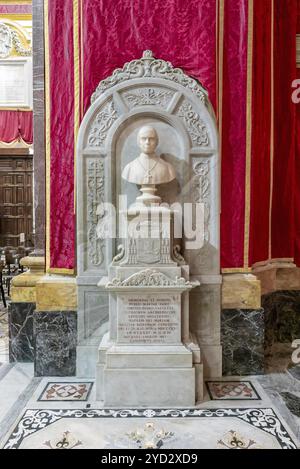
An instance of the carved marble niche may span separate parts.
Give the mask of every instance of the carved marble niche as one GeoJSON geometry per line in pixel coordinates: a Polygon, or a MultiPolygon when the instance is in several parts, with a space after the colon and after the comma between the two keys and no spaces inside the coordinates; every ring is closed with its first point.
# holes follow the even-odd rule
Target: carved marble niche
{"type": "MultiPolygon", "coordinates": [[[[219,275],[219,173],[218,138],[214,114],[205,89],[196,81],[168,62],[154,58],[151,51],[144,51],[142,58],[125,64],[122,69],[116,69],[111,76],[100,82],[91,99],[91,105],[82,122],[79,132],[77,150],[77,276],[79,296],[79,313],[78,317],[79,345],[83,345],[92,336],[99,337],[103,334],[108,314],[107,293],[96,286],[100,279],[107,276],[108,266],[117,253],[118,240],[106,236],[111,214],[104,208],[103,202],[111,202],[119,212],[119,196],[126,194],[129,206],[139,193],[138,188],[122,179],[121,173],[125,165],[140,154],[136,139],[138,129],[145,124],[150,124],[157,130],[159,137],[158,153],[175,167],[177,176],[176,181],[159,187],[159,194],[164,202],[181,204],[201,202],[204,207],[204,244],[198,249],[187,249],[187,240],[184,236],[179,242],[181,248],[176,248],[176,256],[183,256],[189,265],[192,277],[205,279],[219,275]]],[[[116,237],[119,238],[117,218],[116,223],[116,237]]],[[[219,343],[214,332],[214,346],[219,343]]],[[[214,330],[219,330],[215,323],[214,330]]]]}

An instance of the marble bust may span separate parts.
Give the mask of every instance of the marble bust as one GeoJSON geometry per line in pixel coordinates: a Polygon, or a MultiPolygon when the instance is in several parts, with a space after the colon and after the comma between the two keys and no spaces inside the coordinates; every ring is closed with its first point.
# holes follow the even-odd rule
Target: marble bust
{"type": "Polygon", "coordinates": [[[140,128],[137,137],[137,142],[141,151],[140,155],[124,167],[122,174],[122,178],[132,183],[140,185],[155,185],[169,182],[175,179],[176,175],[174,167],[169,163],[165,161],[155,153],[155,150],[159,141],[156,130],[150,126],[144,126],[140,128]]]}

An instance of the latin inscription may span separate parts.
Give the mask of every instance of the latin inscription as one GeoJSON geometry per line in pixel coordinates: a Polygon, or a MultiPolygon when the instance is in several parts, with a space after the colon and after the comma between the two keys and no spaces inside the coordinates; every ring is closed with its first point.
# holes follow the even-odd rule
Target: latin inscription
{"type": "Polygon", "coordinates": [[[120,299],[121,302],[119,311],[118,332],[118,341],[122,343],[149,344],[169,344],[180,343],[180,295],[169,295],[169,296],[157,294],[158,295],[146,295],[135,297],[123,295],[120,299]]]}

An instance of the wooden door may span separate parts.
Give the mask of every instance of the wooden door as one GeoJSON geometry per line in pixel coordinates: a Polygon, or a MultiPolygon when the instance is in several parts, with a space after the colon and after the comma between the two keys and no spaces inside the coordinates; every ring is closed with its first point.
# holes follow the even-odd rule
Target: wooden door
{"type": "Polygon", "coordinates": [[[0,246],[20,246],[20,233],[25,233],[25,243],[32,242],[33,234],[33,189],[32,185],[33,173],[33,162],[32,155],[2,155],[0,157],[0,246]]]}

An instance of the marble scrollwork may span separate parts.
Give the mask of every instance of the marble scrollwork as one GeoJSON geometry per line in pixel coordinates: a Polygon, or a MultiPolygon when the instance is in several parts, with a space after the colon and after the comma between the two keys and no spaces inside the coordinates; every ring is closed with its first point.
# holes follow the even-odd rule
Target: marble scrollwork
{"type": "Polygon", "coordinates": [[[142,58],[126,63],[122,69],[116,69],[112,75],[106,79],[101,81],[97,87],[91,98],[92,103],[103,93],[108,89],[122,82],[136,78],[160,78],[172,81],[187,88],[199,98],[201,102],[205,103],[206,99],[207,93],[200,83],[188,76],[179,68],[174,68],[170,62],[160,59],[155,59],[153,56],[152,51],[147,50],[143,52],[142,58]]]}
{"type": "Polygon", "coordinates": [[[190,103],[183,103],[179,108],[178,112],[178,116],[182,118],[186,125],[192,140],[195,145],[200,146],[206,146],[209,144],[209,140],[206,126],[198,114],[194,110],[190,103]]]}
{"type": "Polygon", "coordinates": [[[120,278],[115,278],[110,282],[107,283],[106,288],[117,286],[118,287],[127,287],[131,286],[148,287],[152,286],[155,287],[190,287],[193,285],[188,281],[187,281],[182,277],[178,277],[174,280],[171,279],[164,274],[156,270],[152,269],[146,269],[134,274],[122,281],[120,278]]]}
{"type": "Polygon", "coordinates": [[[211,187],[210,183],[209,170],[209,162],[206,160],[194,160],[193,165],[194,176],[193,185],[194,202],[204,204],[204,230],[205,228],[204,237],[205,241],[208,242],[209,238],[210,206],[211,187]]]}
{"type": "Polygon", "coordinates": [[[186,262],[184,258],[181,254],[181,248],[178,244],[173,247],[173,255],[177,262],[179,262],[179,264],[186,264],[186,262]]]}
{"type": "Polygon", "coordinates": [[[17,32],[4,23],[0,23],[0,58],[5,58],[10,56],[12,52],[13,46],[18,56],[32,56],[32,49],[29,47],[24,47],[17,32]]]}
{"type": "Polygon", "coordinates": [[[117,111],[115,110],[113,101],[109,101],[101,110],[97,115],[91,127],[88,137],[88,145],[91,147],[98,147],[103,145],[106,139],[108,131],[114,122],[118,117],[117,111]]]}
{"type": "Polygon", "coordinates": [[[99,226],[103,220],[105,214],[103,210],[101,210],[101,205],[104,199],[104,165],[102,161],[96,160],[90,160],[88,163],[88,178],[87,185],[88,189],[87,196],[87,210],[88,218],[87,216],[88,230],[88,253],[90,261],[95,267],[101,265],[104,259],[103,252],[104,243],[99,226]]]}
{"type": "Polygon", "coordinates": [[[123,259],[123,258],[125,254],[125,248],[123,244],[119,244],[121,245],[118,245],[117,250],[118,250],[118,254],[114,256],[113,260],[114,264],[116,262],[118,262],[123,259]]]}
{"type": "Polygon", "coordinates": [[[135,92],[126,93],[124,96],[129,103],[134,107],[139,106],[150,105],[154,106],[155,105],[164,108],[170,100],[173,94],[173,93],[168,91],[156,90],[152,88],[146,89],[140,89],[135,92]]]}
{"type": "Polygon", "coordinates": [[[23,46],[17,33],[17,32],[12,30],[11,32],[12,34],[12,38],[13,44],[18,55],[23,56],[31,56],[32,54],[32,50],[30,47],[28,48],[23,47],[23,46]]]}

